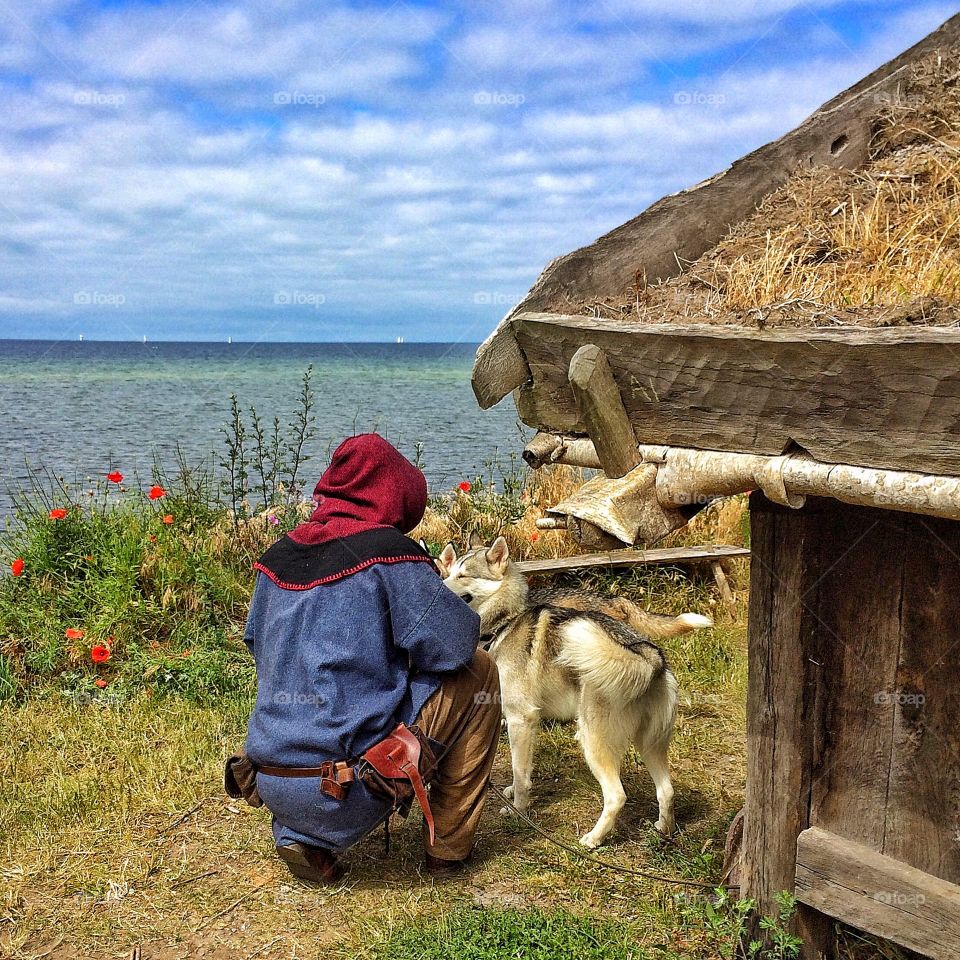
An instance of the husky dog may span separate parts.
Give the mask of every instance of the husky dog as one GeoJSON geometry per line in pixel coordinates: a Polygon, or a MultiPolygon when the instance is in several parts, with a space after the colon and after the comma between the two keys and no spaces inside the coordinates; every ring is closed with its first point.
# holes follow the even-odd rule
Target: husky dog
{"type": "Polygon", "coordinates": [[[674,832],[673,793],[667,757],[675,716],[678,684],[661,651],[648,637],[670,637],[713,625],[709,618],[688,612],[677,617],[654,615],[623,598],[605,599],[579,590],[542,588],[531,592],[525,578],[510,561],[508,543],[500,536],[489,548],[473,549],[458,558],[453,544],[448,544],[437,561],[448,587],[480,614],[482,639],[499,668],[503,712],[506,719],[512,755],[513,785],[505,791],[519,810],[529,807],[535,738],[542,718],[577,722],[577,736],[585,758],[603,793],[603,809],[596,825],[579,840],[587,849],[600,846],[613,828],[626,798],[620,778],[620,766],[630,744],[634,744],[655,784],[659,808],[656,828],[666,836],[674,832]]]}

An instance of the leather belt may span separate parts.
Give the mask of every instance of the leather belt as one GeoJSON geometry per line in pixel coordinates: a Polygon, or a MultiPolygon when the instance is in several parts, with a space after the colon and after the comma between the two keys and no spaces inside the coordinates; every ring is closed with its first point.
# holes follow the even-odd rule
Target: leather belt
{"type": "Polygon", "coordinates": [[[346,795],[346,787],[356,779],[353,766],[344,761],[325,761],[320,766],[310,767],[289,767],[262,765],[257,768],[259,772],[271,776],[297,778],[321,778],[320,791],[338,800],[343,800],[346,795]]]}
{"type": "Polygon", "coordinates": [[[411,788],[423,812],[431,843],[435,836],[434,820],[421,768],[423,761],[428,782],[436,774],[436,760],[422,735],[401,723],[385,738],[365,752],[356,766],[348,761],[325,761],[320,766],[304,767],[293,767],[262,765],[257,768],[259,772],[271,776],[295,778],[320,778],[320,791],[337,800],[343,800],[351,783],[361,778],[372,791],[392,799],[396,808],[408,809],[411,788]]]}

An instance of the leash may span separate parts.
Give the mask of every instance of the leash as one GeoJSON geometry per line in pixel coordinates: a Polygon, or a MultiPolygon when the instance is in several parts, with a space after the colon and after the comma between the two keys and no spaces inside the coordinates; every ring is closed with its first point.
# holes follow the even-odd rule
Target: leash
{"type": "Polygon", "coordinates": [[[722,882],[714,883],[669,877],[611,862],[588,852],[582,847],[569,844],[559,839],[534,821],[524,812],[518,809],[499,787],[490,780],[488,784],[491,791],[515,814],[541,836],[557,847],[580,858],[605,868],[629,875],[636,876],[662,883],[715,890],[719,888],[739,890],[739,885],[722,882]]]}

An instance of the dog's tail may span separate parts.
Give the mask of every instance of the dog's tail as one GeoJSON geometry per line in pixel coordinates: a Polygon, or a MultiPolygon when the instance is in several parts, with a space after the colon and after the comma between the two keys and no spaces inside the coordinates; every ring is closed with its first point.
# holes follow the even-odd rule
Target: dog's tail
{"type": "Polygon", "coordinates": [[[652,613],[630,600],[620,597],[610,601],[610,614],[628,625],[634,630],[643,636],[655,638],[669,638],[679,636],[694,630],[713,627],[713,621],[708,617],[694,613],[685,613],[675,616],[652,613]]]}
{"type": "Polygon", "coordinates": [[[583,683],[607,692],[629,702],[641,698],[653,681],[669,670],[661,651],[623,623],[603,614],[585,613],[567,621],[559,627],[563,640],[556,660],[574,671],[583,683]]]}

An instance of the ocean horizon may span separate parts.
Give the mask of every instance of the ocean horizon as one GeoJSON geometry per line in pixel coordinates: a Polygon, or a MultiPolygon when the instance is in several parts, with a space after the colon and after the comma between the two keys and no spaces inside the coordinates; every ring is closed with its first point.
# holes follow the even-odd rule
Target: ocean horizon
{"type": "Polygon", "coordinates": [[[408,339],[404,337],[399,339],[381,340],[247,340],[232,338],[198,338],[186,340],[173,340],[162,338],[111,338],[76,336],[69,338],[48,338],[0,337],[0,344],[9,343],[18,343],[51,344],[55,343],[100,344],[130,343],[139,345],[146,344],[221,344],[227,346],[259,345],[268,346],[286,345],[292,346],[339,345],[345,346],[358,345],[409,346],[419,345],[460,347],[473,349],[474,353],[482,341],[452,341],[408,339]]]}
{"type": "Polygon", "coordinates": [[[419,455],[432,492],[442,492],[485,471],[488,462],[519,451],[523,437],[510,399],[485,412],[478,407],[469,382],[477,344],[457,342],[287,341],[264,342],[96,340],[35,340],[0,338],[0,401],[6,414],[0,421],[0,516],[11,514],[11,494],[28,480],[30,469],[43,468],[84,486],[114,469],[147,483],[155,458],[167,467],[174,465],[178,446],[194,463],[223,453],[232,394],[246,412],[252,405],[268,424],[277,416],[285,425],[294,413],[303,373],[312,364],[317,435],[304,474],[310,486],[332,448],[345,436],[364,431],[379,431],[411,458],[419,455]]]}

